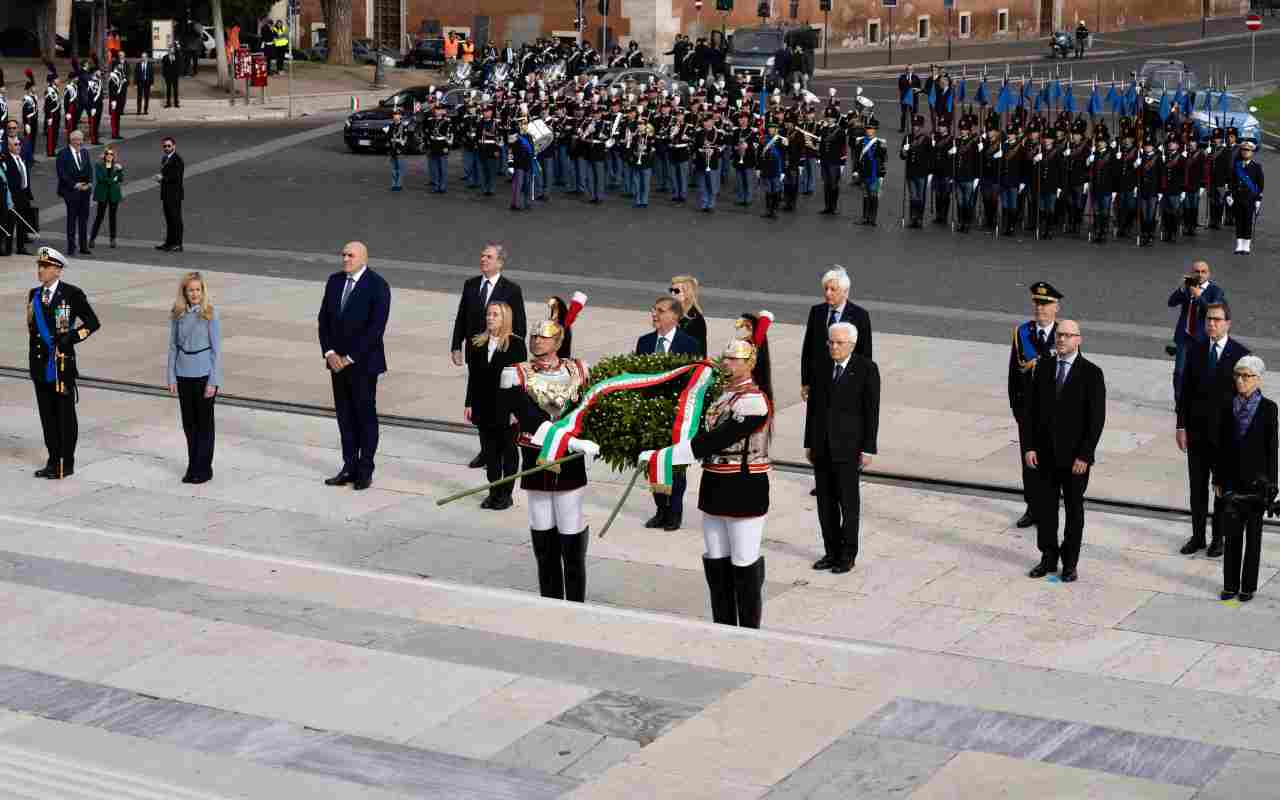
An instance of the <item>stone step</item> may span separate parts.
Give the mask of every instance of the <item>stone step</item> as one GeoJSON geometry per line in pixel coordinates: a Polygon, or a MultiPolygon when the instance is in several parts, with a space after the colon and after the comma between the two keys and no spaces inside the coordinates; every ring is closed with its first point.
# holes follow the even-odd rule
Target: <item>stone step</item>
{"type": "Polygon", "coordinates": [[[222,796],[196,791],[138,774],[105,768],[91,763],[9,745],[0,744],[0,798],[29,800],[227,800],[222,796]]]}

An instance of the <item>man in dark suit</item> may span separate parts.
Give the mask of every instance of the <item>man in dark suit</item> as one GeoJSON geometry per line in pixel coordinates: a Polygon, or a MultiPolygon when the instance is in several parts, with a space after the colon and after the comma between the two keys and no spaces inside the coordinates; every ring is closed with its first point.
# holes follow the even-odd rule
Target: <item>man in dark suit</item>
{"type": "Polygon", "coordinates": [[[860,471],[869,464],[877,450],[880,397],[880,378],[877,365],[871,360],[856,354],[855,349],[859,334],[853,323],[841,322],[829,327],[828,346],[832,367],[821,374],[815,374],[807,407],[804,442],[806,456],[815,469],[818,516],[823,538],[824,556],[812,566],[818,570],[828,569],[837,574],[849,572],[855,564],[858,551],[860,510],[860,471]]]}
{"type": "Polygon", "coordinates": [[[378,420],[376,408],[376,388],[378,376],[387,370],[383,339],[389,316],[391,293],[387,281],[367,266],[368,256],[365,244],[350,241],[342,249],[342,270],[329,277],[318,319],[320,344],[331,379],[343,453],[343,467],[339,473],[325,481],[326,485],[339,486],[350,484],[357,490],[368,489],[371,483],[378,440],[378,420]]]}
{"type": "Polygon", "coordinates": [[[1231,324],[1229,307],[1225,302],[1205,305],[1205,340],[1193,343],[1187,351],[1182,390],[1178,396],[1176,443],[1187,456],[1193,531],[1191,537],[1179,551],[1189,556],[1206,547],[1205,531],[1207,518],[1211,519],[1211,538],[1206,555],[1210,557],[1222,556],[1224,546],[1221,529],[1221,515],[1215,499],[1212,517],[1208,515],[1209,485],[1220,442],[1218,421],[1224,409],[1228,408],[1235,393],[1232,374],[1237,362],[1251,351],[1240,342],[1229,336],[1231,324]]]}
{"type": "Polygon", "coordinates": [[[137,87],[136,115],[149,114],[149,101],[155,78],[154,64],[149,51],[144,50],[140,59],[135,66],[134,75],[134,81],[137,87]]]}
{"type": "Polygon", "coordinates": [[[77,129],[70,134],[68,146],[57,156],[56,167],[58,182],[58,193],[64,200],[66,211],[67,256],[76,255],[78,250],[82,255],[92,255],[88,243],[88,220],[90,208],[91,192],[94,185],[94,169],[90,156],[82,147],[83,133],[77,129]],[[77,235],[79,246],[77,251],[77,235]]]}
{"type": "Polygon", "coordinates": [[[61,280],[66,261],[62,254],[50,247],[41,247],[37,254],[37,276],[41,285],[32,289],[28,294],[27,319],[29,334],[29,371],[34,387],[48,457],[45,466],[34,473],[38,478],[59,479],[70,477],[74,472],[78,427],[76,404],[78,395],[75,382],[77,377],[76,352],[78,345],[100,328],[100,324],[82,289],[61,280]]]}
{"type": "Polygon", "coordinates": [[[1041,561],[1029,573],[1029,577],[1041,578],[1057,570],[1060,557],[1062,582],[1075,582],[1084,526],[1083,500],[1096,451],[1105,423],[1105,382],[1102,370],[1080,353],[1081,334],[1079,324],[1072,320],[1059,320],[1056,333],[1056,357],[1038,359],[1022,420],[1023,431],[1021,438],[1024,459],[1035,475],[1037,488],[1036,520],[1041,561]],[[1060,495],[1065,509],[1065,524],[1061,545],[1058,539],[1058,499],[1060,495]]]}
{"type": "MultiPolygon", "coordinates": [[[[12,205],[11,214],[5,215],[3,227],[10,229],[13,235],[12,241],[16,246],[16,255],[31,255],[26,249],[29,231],[38,229],[36,211],[31,186],[30,167],[23,161],[20,141],[10,137],[5,143],[5,152],[0,157],[0,178],[6,183],[9,197],[12,205]]],[[[8,251],[0,255],[9,255],[8,251]]]]}
{"type": "Polygon", "coordinates": [[[1212,281],[1210,268],[1206,261],[1200,260],[1193,263],[1191,272],[1183,276],[1182,281],[1170,295],[1167,303],[1170,308],[1179,307],[1179,316],[1174,329],[1174,344],[1171,354],[1175,356],[1173,383],[1175,402],[1180,395],[1187,351],[1193,343],[1205,340],[1205,309],[1209,304],[1226,302],[1225,291],[1212,281]]]}
{"type": "MultiPolygon", "coordinates": [[[[1054,353],[1057,316],[1063,294],[1045,281],[1038,281],[1030,287],[1033,315],[1031,319],[1019,325],[1013,332],[1008,374],[1008,397],[1012,413],[1021,432],[1021,419],[1036,364],[1040,358],[1051,357],[1054,353]]],[[[1027,528],[1034,524],[1034,495],[1035,477],[1022,459],[1023,448],[1020,441],[1019,457],[1021,468],[1025,506],[1024,514],[1016,522],[1017,528],[1027,528]]]]}
{"type": "Polygon", "coordinates": [[[900,122],[899,133],[905,132],[909,117],[914,116],[918,108],[918,94],[922,87],[920,76],[914,72],[912,64],[908,64],[904,72],[898,76],[898,95],[900,110],[900,122]]]}
{"type": "Polygon", "coordinates": [[[165,241],[156,247],[157,250],[183,252],[183,233],[182,206],[184,198],[184,161],[176,150],[176,141],[171,137],[166,136],[162,140],[162,166],[161,173],[155,176],[161,187],[161,195],[166,231],[165,241]]]}
{"type": "MultiPolygon", "coordinates": [[[[637,341],[635,351],[636,355],[665,353],[680,354],[698,357],[700,349],[699,342],[679,328],[679,322],[682,312],[673,297],[665,296],[656,300],[650,310],[653,331],[640,337],[637,341]]],[[[685,467],[675,467],[673,473],[672,494],[653,493],[657,512],[645,524],[646,528],[674,531],[681,527],[684,495],[687,483],[685,467]]]]}
{"type": "Polygon", "coordinates": [[[165,93],[166,99],[164,107],[180,107],[179,96],[179,83],[181,71],[181,65],[176,43],[168,50],[162,59],[162,75],[165,85],[165,93]]]}
{"type": "Polygon", "coordinates": [[[849,301],[851,281],[846,269],[838,266],[825,273],[822,279],[824,302],[811,307],[802,344],[801,377],[801,398],[807,400],[814,380],[819,376],[831,372],[832,363],[827,344],[829,327],[837,322],[848,322],[854,325],[858,331],[854,353],[868,360],[872,359],[872,330],[869,315],[866,310],[849,301]]]}
{"type": "MultiPolygon", "coordinates": [[[[466,343],[474,336],[485,330],[485,313],[489,302],[505,302],[512,308],[512,334],[523,339],[528,331],[522,291],[518,285],[502,275],[506,254],[504,247],[494,242],[483,248],[480,257],[480,275],[468,279],[464,284],[451,337],[451,357],[456,367],[465,364],[466,343]]],[[[486,464],[483,451],[468,464],[472,468],[480,468],[486,464]]]]}

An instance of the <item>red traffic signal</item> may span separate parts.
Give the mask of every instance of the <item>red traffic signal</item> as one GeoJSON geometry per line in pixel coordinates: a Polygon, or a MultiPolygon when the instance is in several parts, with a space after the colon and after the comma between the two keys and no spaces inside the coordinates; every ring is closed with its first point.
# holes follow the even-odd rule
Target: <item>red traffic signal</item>
{"type": "Polygon", "coordinates": [[[1246,18],[1246,26],[1249,31],[1256,31],[1262,29],[1262,20],[1260,15],[1255,13],[1256,14],[1249,14],[1246,18]]]}
{"type": "Polygon", "coordinates": [[[696,11],[700,12],[703,8],[703,4],[702,0],[695,0],[694,5],[696,11]]]}

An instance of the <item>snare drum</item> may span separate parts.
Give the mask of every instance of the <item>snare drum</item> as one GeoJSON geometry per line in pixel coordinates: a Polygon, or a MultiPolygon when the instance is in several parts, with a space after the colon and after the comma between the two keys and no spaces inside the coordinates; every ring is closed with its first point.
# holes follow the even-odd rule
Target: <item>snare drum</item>
{"type": "Polygon", "coordinates": [[[548,148],[553,142],[555,137],[553,132],[548,124],[541,118],[531,120],[528,124],[528,134],[533,145],[536,154],[540,154],[548,148]]]}

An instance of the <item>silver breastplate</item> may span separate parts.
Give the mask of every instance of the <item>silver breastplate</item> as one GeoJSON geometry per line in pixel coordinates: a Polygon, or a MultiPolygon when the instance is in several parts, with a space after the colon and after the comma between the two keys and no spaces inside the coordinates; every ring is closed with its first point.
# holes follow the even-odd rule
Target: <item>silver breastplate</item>
{"type": "Polygon", "coordinates": [[[521,365],[524,376],[524,388],[537,405],[553,420],[558,419],[578,401],[583,384],[583,377],[576,361],[563,360],[559,368],[548,372],[535,371],[528,365],[521,365]]]}

